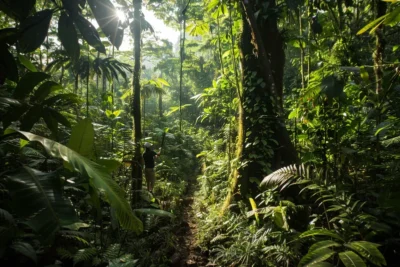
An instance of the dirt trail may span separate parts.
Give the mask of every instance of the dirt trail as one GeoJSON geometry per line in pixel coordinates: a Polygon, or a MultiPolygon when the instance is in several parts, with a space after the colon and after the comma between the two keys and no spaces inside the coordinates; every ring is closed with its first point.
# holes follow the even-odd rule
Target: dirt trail
{"type": "Polygon", "coordinates": [[[207,256],[203,254],[198,246],[196,246],[196,238],[197,228],[196,223],[194,218],[195,214],[192,206],[193,204],[193,196],[195,189],[196,185],[193,181],[189,181],[189,186],[187,194],[184,196],[183,201],[184,208],[183,213],[183,217],[184,219],[181,225],[181,227],[178,231],[177,235],[179,239],[181,246],[178,252],[174,254],[172,261],[173,262],[172,266],[181,267],[185,267],[189,266],[193,267],[202,266],[210,266],[208,260],[207,256]]]}

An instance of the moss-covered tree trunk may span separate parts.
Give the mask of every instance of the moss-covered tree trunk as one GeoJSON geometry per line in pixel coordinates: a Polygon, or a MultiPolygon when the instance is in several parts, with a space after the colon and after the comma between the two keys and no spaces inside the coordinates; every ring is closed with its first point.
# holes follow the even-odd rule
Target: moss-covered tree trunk
{"type": "MultiPolygon", "coordinates": [[[[276,17],[270,15],[264,20],[256,20],[254,14],[258,8],[253,1],[242,1],[243,30],[240,44],[242,71],[242,82],[243,86],[242,99],[243,107],[240,111],[239,118],[239,129],[237,154],[240,164],[234,177],[232,192],[236,200],[255,196],[258,192],[258,184],[265,175],[278,168],[296,162],[296,153],[290,139],[284,123],[280,116],[282,116],[283,80],[284,54],[282,38],[278,30],[276,17]]],[[[275,8],[275,0],[268,0],[271,11],[275,8]]]]}
{"type": "Polygon", "coordinates": [[[141,104],[140,87],[141,65],[141,16],[142,0],[133,0],[134,14],[133,30],[134,50],[134,62],[133,85],[132,112],[134,120],[134,136],[135,148],[134,155],[132,161],[132,205],[138,202],[139,198],[139,192],[142,188],[142,168],[141,164],[142,160],[140,143],[142,135],[141,126],[141,104]]]}

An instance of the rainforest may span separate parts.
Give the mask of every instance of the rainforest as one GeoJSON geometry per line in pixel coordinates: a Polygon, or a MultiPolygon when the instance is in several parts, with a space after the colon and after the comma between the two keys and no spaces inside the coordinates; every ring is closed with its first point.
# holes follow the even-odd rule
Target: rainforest
{"type": "Polygon", "coordinates": [[[89,267],[215,266],[258,267],[397,267],[400,262],[400,0],[0,0],[0,266],[89,267]]]}

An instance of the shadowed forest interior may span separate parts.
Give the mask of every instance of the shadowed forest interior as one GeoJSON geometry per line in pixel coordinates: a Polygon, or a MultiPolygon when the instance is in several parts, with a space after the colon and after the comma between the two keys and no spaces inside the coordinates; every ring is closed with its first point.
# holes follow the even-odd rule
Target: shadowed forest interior
{"type": "Polygon", "coordinates": [[[400,234],[400,0],[0,0],[0,266],[122,266],[200,266],[335,267],[399,266],[400,234]],[[155,174],[155,185],[149,187],[149,170],[155,174]],[[146,151],[155,163],[155,168],[142,154],[146,151]]]}

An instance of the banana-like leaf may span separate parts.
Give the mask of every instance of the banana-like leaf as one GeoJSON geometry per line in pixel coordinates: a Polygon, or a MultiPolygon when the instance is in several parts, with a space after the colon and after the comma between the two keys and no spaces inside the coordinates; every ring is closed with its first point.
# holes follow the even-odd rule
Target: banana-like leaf
{"type": "Polygon", "coordinates": [[[317,263],[322,262],[328,259],[336,253],[336,252],[328,248],[321,248],[310,252],[307,254],[300,260],[299,267],[308,267],[315,266],[317,263]]]}
{"type": "Polygon", "coordinates": [[[26,220],[26,223],[40,235],[45,243],[49,241],[60,227],[64,225],[68,225],[78,221],[75,211],[70,201],[63,196],[62,185],[60,179],[53,173],[44,173],[34,169],[24,166],[18,173],[7,178],[6,182],[7,188],[11,195],[12,203],[15,213],[26,220]]]}
{"type": "Polygon", "coordinates": [[[73,127],[70,139],[67,146],[71,149],[77,152],[81,155],[90,159],[93,155],[94,141],[94,131],[93,126],[91,120],[86,118],[86,119],[79,121],[78,124],[73,127]]]}
{"type": "Polygon", "coordinates": [[[111,177],[108,171],[102,166],[79,154],[73,150],[59,143],[49,139],[28,132],[18,131],[30,141],[36,141],[42,144],[43,146],[50,155],[54,157],[59,158],[67,162],[72,166],[74,170],[91,179],[90,184],[94,187],[98,189],[104,190],[107,200],[114,209],[115,209],[117,217],[122,227],[128,230],[132,230],[139,233],[143,230],[143,223],[133,214],[132,210],[127,201],[124,197],[125,193],[111,177]]]}
{"type": "Polygon", "coordinates": [[[380,245],[373,243],[365,241],[355,241],[348,244],[345,244],[345,246],[353,250],[365,258],[372,263],[378,266],[386,265],[386,261],[384,257],[378,249],[377,247],[380,245]]]}
{"type": "Polygon", "coordinates": [[[352,251],[345,251],[347,252],[343,252],[339,253],[339,257],[344,265],[347,267],[366,267],[366,265],[362,258],[352,251]]]}

